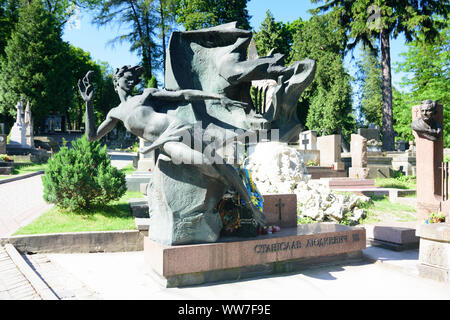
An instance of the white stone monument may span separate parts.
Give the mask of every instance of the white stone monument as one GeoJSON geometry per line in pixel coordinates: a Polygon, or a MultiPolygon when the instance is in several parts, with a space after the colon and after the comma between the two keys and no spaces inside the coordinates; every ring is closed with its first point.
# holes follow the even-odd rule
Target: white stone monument
{"type": "Polygon", "coordinates": [[[27,105],[24,113],[23,102],[23,98],[17,103],[16,108],[17,112],[16,117],[16,121],[11,129],[11,133],[9,141],[9,145],[14,147],[27,148],[34,148],[33,133],[33,123],[31,114],[31,110],[30,105],[28,100],[27,105]]]}
{"type": "Polygon", "coordinates": [[[317,132],[312,130],[308,130],[310,131],[304,131],[300,133],[300,137],[299,141],[301,150],[317,150],[317,132]]]}

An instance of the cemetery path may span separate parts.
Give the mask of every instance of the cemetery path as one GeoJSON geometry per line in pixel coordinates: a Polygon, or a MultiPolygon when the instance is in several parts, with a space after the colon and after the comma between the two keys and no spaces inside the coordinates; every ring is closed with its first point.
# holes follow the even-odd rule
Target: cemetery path
{"type": "Polygon", "coordinates": [[[108,153],[110,156],[111,160],[111,164],[119,169],[121,169],[126,166],[133,163],[133,157],[137,155],[135,153],[116,151],[109,150],[108,153]]]}
{"type": "Polygon", "coordinates": [[[4,184],[0,184],[0,237],[8,237],[21,227],[24,226],[51,208],[53,205],[45,202],[43,198],[43,185],[41,179],[42,175],[35,176],[20,180],[9,182],[4,184]]]}
{"type": "Polygon", "coordinates": [[[143,251],[112,253],[58,254],[37,254],[27,257],[36,269],[59,297],[63,299],[149,300],[173,300],[222,299],[245,300],[250,298],[254,300],[264,299],[273,300],[349,299],[354,300],[369,299],[396,300],[401,299],[446,300],[450,298],[449,284],[419,277],[417,270],[418,249],[397,252],[377,247],[369,247],[363,251],[366,259],[358,263],[328,265],[309,268],[302,271],[271,276],[263,276],[237,281],[225,281],[216,283],[179,288],[163,288],[147,266],[143,251]],[[47,270],[53,265],[57,267],[50,275],[47,270]]]}

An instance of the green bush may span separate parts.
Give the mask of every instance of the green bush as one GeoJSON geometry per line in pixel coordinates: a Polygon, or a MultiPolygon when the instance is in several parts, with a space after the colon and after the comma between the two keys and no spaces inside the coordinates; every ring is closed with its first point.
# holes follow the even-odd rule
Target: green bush
{"type": "Polygon", "coordinates": [[[100,205],[104,205],[123,196],[126,191],[126,186],[125,175],[116,168],[112,166],[106,151],[106,146],[102,148],[98,141],[90,142],[84,136],[72,143],[73,148],[62,147],[60,151],[54,155],[54,158],[48,161],[48,166],[42,179],[44,188],[44,199],[48,202],[58,205],[59,207],[73,210],[88,209],[100,205]]]}

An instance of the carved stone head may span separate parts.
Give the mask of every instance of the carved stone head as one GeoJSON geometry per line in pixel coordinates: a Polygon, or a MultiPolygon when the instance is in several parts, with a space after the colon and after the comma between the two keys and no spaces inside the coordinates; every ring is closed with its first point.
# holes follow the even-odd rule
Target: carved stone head
{"type": "Polygon", "coordinates": [[[141,80],[140,78],[144,71],[142,67],[138,65],[134,66],[125,65],[125,66],[116,69],[114,75],[114,87],[116,92],[118,92],[119,88],[129,93],[133,90],[133,89],[141,80]]]}
{"type": "Polygon", "coordinates": [[[423,121],[430,125],[432,124],[435,119],[434,118],[436,114],[437,108],[437,102],[432,100],[424,100],[420,106],[420,115],[423,121]]]}
{"type": "Polygon", "coordinates": [[[420,117],[413,121],[411,124],[412,129],[421,137],[430,140],[434,141],[438,139],[442,132],[442,126],[438,123],[436,118],[438,103],[432,100],[424,100],[419,107],[420,117]]]}

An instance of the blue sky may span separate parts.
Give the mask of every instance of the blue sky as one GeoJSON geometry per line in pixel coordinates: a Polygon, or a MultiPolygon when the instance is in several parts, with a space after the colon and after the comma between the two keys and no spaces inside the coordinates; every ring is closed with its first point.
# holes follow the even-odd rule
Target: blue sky
{"type": "MultiPolygon", "coordinates": [[[[129,52],[129,43],[111,45],[107,45],[108,41],[120,34],[124,33],[125,26],[118,25],[114,26],[111,25],[100,27],[91,24],[92,13],[88,12],[81,12],[78,28],[71,28],[66,27],[64,31],[63,39],[80,48],[91,53],[91,57],[96,61],[107,61],[111,67],[115,68],[127,64],[131,65],[138,64],[140,60],[135,54],[129,52]]],[[[310,0],[250,0],[248,4],[247,8],[251,17],[251,26],[257,31],[261,23],[265,16],[267,10],[270,10],[277,21],[290,22],[300,18],[307,20],[310,16],[308,10],[317,6],[310,3],[310,0]]],[[[395,72],[395,63],[401,61],[400,53],[406,51],[406,47],[404,44],[404,37],[391,41],[391,61],[393,68],[392,76],[394,85],[398,88],[398,83],[405,74],[399,74],[395,72]]],[[[345,62],[350,73],[353,74],[354,70],[354,60],[351,60],[351,56],[347,55],[345,62]]],[[[353,53],[357,56],[357,50],[353,53]]]]}

